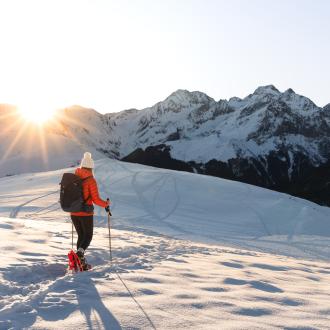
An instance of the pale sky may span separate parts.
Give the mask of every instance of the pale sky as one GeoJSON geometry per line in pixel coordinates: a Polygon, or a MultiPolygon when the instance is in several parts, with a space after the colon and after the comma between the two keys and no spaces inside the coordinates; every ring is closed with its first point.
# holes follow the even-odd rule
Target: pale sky
{"type": "Polygon", "coordinates": [[[162,100],[177,89],[199,90],[218,100],[236,96],[243,97],[254,91],[259,85],[273,84],[282,91],[290,87],[298,93],[309,97],[320,107],[330,102],[330,0],[169,0],[62,0],[6,0],[0,0],[0,103],[9,103],[30,106],[37,106],[47,109],[75,104],[93,108],[102,113],[119,111],[130,108],[144,108],[162,100]]]}

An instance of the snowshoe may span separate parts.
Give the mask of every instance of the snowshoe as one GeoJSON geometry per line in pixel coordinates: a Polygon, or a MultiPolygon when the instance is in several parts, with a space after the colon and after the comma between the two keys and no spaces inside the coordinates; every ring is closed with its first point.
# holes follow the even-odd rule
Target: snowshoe
{"type": "Polygon", "coordinates": [[[87,263],[85,258],[82,252],[78,250],[76,254],[73,250],[71,250],[68,255],[69,263],[68,267],[68,271],[75,272],[83,271],[87,271],[91,269],[92,267],[91,265],[87,263]]]}
{"type": "Polygon", "coordinates": [[[72,250],[68,253],[69,264],[68,265],[68,270],[72,272],[84,271],[83,270],[83,265],[82,265],[80,260],[77,254],[72,250]]]}

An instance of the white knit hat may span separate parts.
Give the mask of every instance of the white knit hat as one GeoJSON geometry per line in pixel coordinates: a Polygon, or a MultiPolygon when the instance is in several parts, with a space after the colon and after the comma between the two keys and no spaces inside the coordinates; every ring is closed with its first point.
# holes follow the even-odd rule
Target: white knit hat
{"type": "Polygon", "coordinates": [[[81,167],[89,168],[93,169],[94,167],[94,162],[93,160],[90,152],[85,152],[82,160],[81,163],[80,167],[83,168],[81,167]]]}

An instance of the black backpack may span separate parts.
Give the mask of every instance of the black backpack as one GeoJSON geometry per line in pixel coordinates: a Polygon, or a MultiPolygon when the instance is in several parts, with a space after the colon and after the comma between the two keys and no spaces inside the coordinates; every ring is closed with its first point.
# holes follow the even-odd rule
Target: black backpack
{"type": "Polygon", "coordinates": [[[60,204],[63,211],[70,212],[93,212],[94,208],[93,205],[89,205],[85,204],[86,202],[83,197],[83,191],[82,187],[83,181],[89,178],[82,179],[78,176],[72,173],[64,173],[61,180],[60,185],[60,204]]]}

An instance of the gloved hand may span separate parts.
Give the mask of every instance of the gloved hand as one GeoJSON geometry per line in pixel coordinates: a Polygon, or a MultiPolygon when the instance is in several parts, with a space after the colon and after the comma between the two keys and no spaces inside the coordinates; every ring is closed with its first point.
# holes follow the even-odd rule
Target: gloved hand
{"type": "Polygon", "coordinates": [[[110,207],[110,201],[108,197],[107,200],[107,206],[105,208],[106,212],[110,214],[111,216],[110,207]]]}

